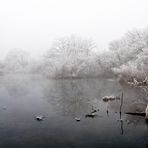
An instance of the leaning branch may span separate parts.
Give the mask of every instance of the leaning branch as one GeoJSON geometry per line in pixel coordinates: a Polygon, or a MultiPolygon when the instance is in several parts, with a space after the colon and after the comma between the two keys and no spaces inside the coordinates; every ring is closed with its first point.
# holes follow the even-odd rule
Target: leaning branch
{"type": "Polygon", "coordinates": [[[124,114],[136,115],[141,116],[145,116],[145,112],[137,112],[139,113],[135,112],[127,112],[124,114]]]}

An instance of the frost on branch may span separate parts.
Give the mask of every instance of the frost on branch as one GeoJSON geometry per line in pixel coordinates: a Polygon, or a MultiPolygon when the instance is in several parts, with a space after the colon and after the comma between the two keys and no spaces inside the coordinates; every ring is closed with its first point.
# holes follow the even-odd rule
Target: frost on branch
{"type": "Polygon", "coordinates": [[[96,47],[93,41],[87,39],[83,39],[79,37],[73,36],[69,36],[71,37],[67,37],[61,38],[55,41],[52,46],[48,51],[45,56],[46,74],[51,77],[66,78],[70,78],[70,77],[74,78],[83,77],[88,77],[93,75],[93,76],[97,73],[94,73],[96,66],[95,68],[94,62],[96,59],[96,57],[93,50],[96,47]]]}

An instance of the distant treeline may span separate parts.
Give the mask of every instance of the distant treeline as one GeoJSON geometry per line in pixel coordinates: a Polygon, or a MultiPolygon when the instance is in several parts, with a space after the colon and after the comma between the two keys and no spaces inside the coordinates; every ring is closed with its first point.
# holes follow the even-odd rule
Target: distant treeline
{"type": "Polygon", "coordinates": [[[54,41],[52,45],[49,49],[44,55],[43,57],[36,61],[30,58],[29,54],[24,51],[16,49],[9,52],[5,59],[0,62],[0,74],[2,75],[10,73],[33,73],[42,74],[50,78],[81,78],[96,77],[104,75],[110,77],[114,75],[118,75],[125,80],[129,81],[133,81],[134,78],[138,81],[141,81],[148,77],[148,28],[140,30],[134,30],[124,35],[121,39],[111,42],[108,47],[108,50],[103,52],[97,52],[97,47],[94,41],[88,39],[84,39],[73,35],[68,37],[59,38],[58,40],[54,41]]]}

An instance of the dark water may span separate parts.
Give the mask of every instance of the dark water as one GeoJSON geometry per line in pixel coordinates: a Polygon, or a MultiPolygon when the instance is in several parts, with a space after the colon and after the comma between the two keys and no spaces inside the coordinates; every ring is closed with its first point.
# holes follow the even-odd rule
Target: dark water
{"type": "Polygon", "coordinates": [[[144,148],[148,147],[148,126],[143,117],[128,115],[122,113],[131,107],[128,107],[136,102],[147,104],[147,101],[144,93],[137,89],[132,89],[128,86],[119,84],[117,81],[100,78],[99,79],[59,80],[50,80],[43,78],[40,76],[30,76],[20,75],[12,76],[4,76],[0,78],[0,148],[73,148],[138,148],[144,148]],[[102,101],[102,97],[106,95],[114,95],[121,96],[122,91],[124,95],[124,99],[121,117],[124,120],[120,121],[119,111],[120,105],[120,100],[105,102],[102,101]],[[91,112],[92,108],[99,109],[96,118],[85,118],[85,114],[91,112]],[[43,115],[47,117],[41,123],[35,120],[35,115],[43,115]],[[80,117],[81,121],[76,123],[75,117],[80,117]]]}

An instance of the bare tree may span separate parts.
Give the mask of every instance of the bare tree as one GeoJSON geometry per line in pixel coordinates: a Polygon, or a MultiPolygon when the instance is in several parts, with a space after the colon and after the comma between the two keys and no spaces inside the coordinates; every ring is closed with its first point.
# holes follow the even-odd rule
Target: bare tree
{"type": "Polygon", "coordinates": [[[88,73],[88,67],[91,65],[87,64],[91,61],[89,61],[93,55],[94,55],[93,50],[96,46],[94,42],[91,40],[87,39],[83,39],[72,35],[73,36],[68,37],[64,37],[59,39],[54,42],[52,46],[48,51],[45,56],[45,60],[47,64],[50,68],[49,69],[49,73],[52,73],[58,77],[82,77],[88,73]]]}

